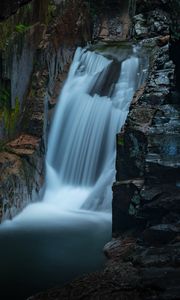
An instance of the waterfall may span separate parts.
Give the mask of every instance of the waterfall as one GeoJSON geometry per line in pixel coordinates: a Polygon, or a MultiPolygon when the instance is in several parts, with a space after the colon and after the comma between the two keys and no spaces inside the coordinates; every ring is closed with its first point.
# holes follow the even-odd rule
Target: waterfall
{"type": "Polygon", "coordinates": [[[86,48],[77,48],[68,76],[58,100],[55,113],[48,140],[48,148],[46,158],[46,177],[43,198],[41,202],[30,205],[24,209],[22,213],[17,216],[13,219],[13,223],[29,220],[29,224],[33,219],[40,220],[40,216],[44,219],[49,218],[49,211],[55,212],[60,214],[64,211],[83,211],[107,213],[111,213],[111,204],[112,194],[111,189],[115,174],[115,146],[116,134],[120,131],[126,120],[132,98],[136,89],[144,82],[147,72],[147,55],[142,55],[141,48],[136,46],[128,46],[128,48],[120,48],[111,46],[99,51],[99,49],[92,51],[86,48]]]}
{"type": "Polygon", "coordinates": [[[137,75],[139,64],[139,58],[133,54],[119,65],[119,72],[117,82],[110,85],[106,96],[102,96],[104,79],[110,77],[112,71],[113,59],[108,58],[98,53],[89,51],[85,49],[78,48],[71,66],[67,80],[60,96],[50,134],[46,165],[47,166],[46,189],[45,200],[52,201],[49,194],[56,190],[54,197],[56,202],[59,207],[72,208],[72,202],[68,195],[74,194],[73,198],[77,199],[81,190],[86,197],[73,203],[73,207],[80,208],[87,208],[90,210],[110,210],[111,205],[110,189],[114,178],[115,144],[115,139],[116,135],[120,130],[126,119],[132,97],[138,84],[137,79],[137,75]],[[66,200],[60,198],[62,191],[66,190],[67,194],[66,200]],[[94,92],[98,89],[98,93],[94,92]]]}
{"type": "Polygon", "coordinates": [[[12,220],[5,221],[0,228],[0,255],[4,258],[1,262],[0,283],[1,293],[10,294],[14,298],[23,299],[36,292],[58,284],[63,284],[82,274],[98,270],[103,266],[104,260],[102,249],[104,245],[111,237],[111,203],[112,195],[111,188],[115,173],[115,144],[116,136],[125,122],[134,92],[143,81],[147,71],[146,66],[138,50],[132,48],[123,50],[112,48],[101,51],[94,51],[78,48],[76,52],[70,69],[69,74],[59,98],[49,136],[46,160],[46,176],[43,195],[41,201],[29,205],[18,215],[12,220]],[[9,290],[9,285],[13,288],[9,290]]]}

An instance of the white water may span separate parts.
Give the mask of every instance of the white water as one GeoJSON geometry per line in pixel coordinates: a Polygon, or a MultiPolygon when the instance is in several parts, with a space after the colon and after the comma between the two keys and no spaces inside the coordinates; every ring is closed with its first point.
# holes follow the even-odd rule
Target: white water
{"type": "Polygon", "coordinates": [[[69,74],[67,81],[60,97],[49,139],[49,146],[47,156],[47,182],[44,200],[54,202],[59,209],[80,209],[81,207],[91,210],[110,211],[111,205],[111,187],[114,176],[115,146],[115,139],[116,135],[120,130],[126,119],[130,103],[137,84],[136,79],[139,63],[139,59],[135,56],[130,57],[122,63],[119,79],[114,88],[114,91],[111,97],[102,97],[96,94],[91,97],[91,91],[96,83],[98,78],[107,73],[112,60],[106,58],[101,55],[88,51],[79,48],[76,52],[69,74]]]}
{"type": "MultiPolygon", "coordinates": [[[[58,241],[62,239],[62,246],[63,251],[56,261],[56,266],[60,265],[60,269],[67,262],[65,266],[68,275],[63,274],[64,280],[71,279],[71,274],[78,275],[78,271],[72,272],[73,264],[72,260],[73,250],[77,248],[77,253],[82,253],[84,245],[82,241],[88,239],[89,243],[84,250],[86,254],[86,261],[96,269],[99,263],[91,262],[93,248],[97,243],[96,256],[100,257],[103,244],[110,238],[111,226],[111,203],[112,197],[111,188],[115,173],[115,144],[116,136],[125,122],[133,95],[139,83],[138,73],[139,67],[139,59],[135,53],[122,62],[117,82],[109,87],[108,96],[101,96],[101,81],[109,76],[112,69],[113,58],[107,58],[97,53],[78,48],[71,66],[68,77],[59,99],[49,137],[46,164],[46,174],[45,191],[42,201],[30,205],[11,221],[5,221],[0,231],[6,230],[5,235],[9,246],[9,236],[15,229],[16,235],[20,231],[33,232],[33,240],[35,229],[40,230],[42,234],[36,233],[40,242],[44,237],[45,232],[47,233],[46,240],[51,240],[52,232],[58,232],[58,241]],[[93,92],[98,81],[99,95],[93,92]],[[70,260],[72,265],[67,265],[70,260]]],[[[23,233],[18,243],[22,257],[26,254],[29,237],[23,233]]],[[[77,269],[82,267],[82,272],[92,269],[89,265],[86,269],[85,264],[77,254],[77,269]]],[[[43,246],[44,240],[42,240],[41,254],[52,252],[52,247],[56,248],[56,244],[43,246]]],[[[40,272],[39,279],[43,274],[41,258],[37,258],[41,265],[36,273],[40,272]]],[[[48,256],[45,263],[54,259],[48,256]]],[[[11,253],[7,260],[14,260],[11,253]]],[[[1,257],[6,252],[5,248],[2,253],[1,257]]],[[[37,253],[33,251],[33,259],[37,253]]],[[[12,248],[14,243],[12,239],[12,248]]],[[[24,269],[24,261],[22,264],[24,269]]]]}

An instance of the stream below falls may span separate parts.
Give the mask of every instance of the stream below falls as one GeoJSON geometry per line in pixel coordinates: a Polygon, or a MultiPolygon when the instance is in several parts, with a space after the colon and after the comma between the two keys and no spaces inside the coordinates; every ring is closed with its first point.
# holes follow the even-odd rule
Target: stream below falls
{"type": "Polygon", "coordinates": [[[29,205],[11,221],[4,221],[0,228],[0,284],[2,299],[25,299],[32,294],[56,285],[60,285],[89,272],[99,270],[103,267],[105,260],[102,249],[106,242],[111,239],[111,212],[112,194],[111,187],[115,177],[115,148],[116,135],[124,124],[128,113],[130,103],[135,92],[143,83],[147,74],[148,59],[144,52],[137,46],[127,45],[126,47],[108,46],[95,49],[78,48],[76,52],[70,69],[69,74],[59,98],[49,136],[46,160],[46,177],[41,199],[37,202],[29,205]]]}

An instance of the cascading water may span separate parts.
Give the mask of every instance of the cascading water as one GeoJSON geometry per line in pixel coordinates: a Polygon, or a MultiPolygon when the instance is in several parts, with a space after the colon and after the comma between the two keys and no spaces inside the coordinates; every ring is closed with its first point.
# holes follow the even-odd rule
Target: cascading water
{"type": "Polygon", "coordinates": [[[111,197],[106,197],[107,191],[107,187],[112,185],[114,174],[115,144],[115,136],[120,130],[126,119],[131,99],[138,84],[137,76],[139,64],[139,59],[134,55],[122,62],[121,69],[119,65],[119,77],[117,83],[109,86],[109,91],[107,96],[101,96],[101,91],[104,87],[102,83],[105,78],[109,76],[113,60],[96,53],[78,48],[76,52],[73,63],[71,67],[67,81],[60,97],[59,105],[56,112],[49,139],[49,147],[47,155],[47,181],[45,199],[51,199],[49,193],[54,194],[54,190],[57,190],[54,198],[58,207],[64,206],[71,209],[72,207],[97,210],[105,211],[109,211],[111,206],[111,197]],[[61,192],[66,186],[67,196],[69,191],[70,199],[61,200],[61,192]],[[84,197],[79,197],[79,189],[82,189],[84,197]],[[94,92],[94,91],[98,81],[98,94],[94,92]],[[74,197],[71,196],[73,191],[74,197]]]}
{"type": "MultiPolygon", "coordinates": [[[[121,55],[121,51],[115,54],[111,51],[103,54],[89,51],[85,49],[78,48],[71,66],[67,80],[60,96],[50,134],[48,144],[48,149],[46,161],[46,178],[43,201],[30,205],[20,214],[11,221],[4,222],[0,231],[0,238],[3,246],[0,250],[1,256],[7,256],[8,262],[12,264],[10,274],[16,274],[17,280],[22,281],[21,275],[17,275],[16,269],[21,268],[20,274],[28,271],[29,276],[24,284],[28,293],[60,282],[64,282],[84,272],[95,270],[100,267],[103,262],[101,250],[105,242],[110,239],[111,225],[111,189],[115,171],[115,137],[125,122],[131,100],[135,91],[143,81],[146,71],[142,77],[142,70],[146,65],[138,56],[137,52],[131,49],[128,55],[121,55]],[[6,247],[13,247],[14,242],[16,246],[13,253],[7,254],[6,247]],[[38,277],[39,284],[33,279],[38,277]],[[19,254],[21,259],[16,259],[19,254]],[[27,251],[28,245],[31,250],[27,251]]],[[[8,265],[5,261],[1,270],[6,270],[8,265]]],[[[6,281],[6,277],[4,271],[2,280],[6,281]]],[[[7,281],[9,285],[10,278],[8,273],[7,281]]]]}

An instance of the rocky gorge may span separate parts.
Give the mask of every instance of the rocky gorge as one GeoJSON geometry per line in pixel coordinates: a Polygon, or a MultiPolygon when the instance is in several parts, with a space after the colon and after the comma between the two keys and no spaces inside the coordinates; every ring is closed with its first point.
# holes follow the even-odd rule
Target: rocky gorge
{"type": "Polygon", "coordinates": [[[89,41],[105,43],[116,43],[128,40],[148,48],[150,64],[148,77],[143,85],[135,93],[125,125],[117,137],[116,180],[113,186],[112,217],[112,232],[113,238],[103,249],[108,260],[104,270],[78,279],[62,287],[53,289],[29,298],[34,300],[43,299],[124,299],[148,299],[167,300],[180,299],[180,210],[179,206],[180,196],[180,137],[179,98],[180,66],[178,54],[180,30],[178,15],[180,11],[179,1],[154,0],[120,1],[104,1],[87,3],[80,1],[30,1],[26,4],[21,1],[14,1],[14,7],[8,4],[2,10],[0,29],[5,39],[0,47],[1,67],[0,81],[1,101],[1,141],[0,163],[1,169],[0,196],[1,220],[11,218],[36,197],[43,183],[44,171],[44,157],[46,150],[48,128],[58,93],[66,77],[76,46],[85,44],[89,41]],[[12,47],[12,40],[16,47],[12,47]],[[18,10],[20,4],[24,5],[18,10]]]}

